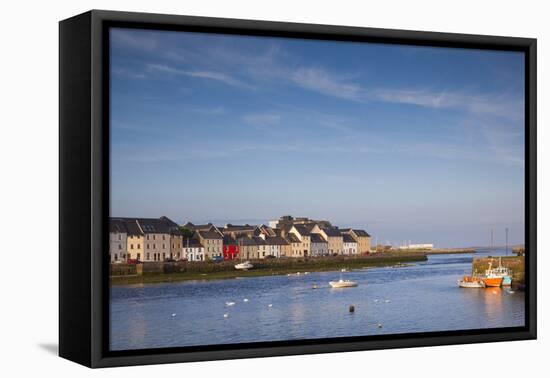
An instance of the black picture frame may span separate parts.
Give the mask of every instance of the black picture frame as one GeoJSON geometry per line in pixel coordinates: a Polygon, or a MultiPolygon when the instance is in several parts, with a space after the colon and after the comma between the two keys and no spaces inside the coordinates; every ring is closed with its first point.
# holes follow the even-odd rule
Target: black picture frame
{"type": "Polygon", "coordinates": [[[320,25],[137,13],[94,10],[59,22],[59,125],[60,129],[59,196],[59,356],[90,367],[102,367],[290,355],[502,341],[535,339],[537,334],[536,271],[536,39],[320,25]],[[109,262],[105,249],[108,244],[109,188],[109,124],[108,27],[193,31],[298,38],[479,49],[520,51],[525,53],[525,123],[526,131],[525,158],[526,165],[525,178],[526,207],[525,211],[526,277],[526,327],[405,334],[327,339],[253,343],[113,352],[108,349],[108,311],[109,285],[107,277],[109,262]]]}

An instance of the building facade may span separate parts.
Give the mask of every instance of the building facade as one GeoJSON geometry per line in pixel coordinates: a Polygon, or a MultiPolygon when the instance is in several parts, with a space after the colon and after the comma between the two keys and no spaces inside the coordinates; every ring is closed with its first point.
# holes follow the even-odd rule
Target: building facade
{"type": "Polygon", "coordinates": [[[232,260],[237,259],[240,257],[239,250],[239,246],[236,239],[235,239],[230,236],[225,235],[223,238],[223,259],[226,260],[232,260]]]}
{"type": "Polygon", "coordinates": [[[183,245],[182,249],[182,253],[185,259],[190,262],[205,261],[204,248],[197,239],[193,238],[188,238],[182,241],[182,245],[183,245]]]}
{"type": "Polygon", "coordinates": [[[343,234],[343,254],[346,255],[357,255],[358,251],[357,247],[357,243],[350,234],[343,234]]]}
{"type": "Polygon", "coordinates": [[[223,237],[221,233],[212,229],[213,230],[207,231],[196,231],[196,235],[201,244],[204,248],[205,256],[207,260],[223,260],[223,237]]]}
{"type": "Polygon", "coordinates": [[[243,236],[237,239],[237,241],[242,259],[249,260],[254,259],[258,259],[259,257],[258,245],[254,239],[250,237],[243,236]]]}
{"type": "Polygon", "coordinates": [[[300,256],[309,256],[311,252],[311,234],[310,230],[307,225],[299,224],[301,225],[295,224],[290,229],[289,233],[295,235],[300,241],[300,256]]]}
{"type": "Polygon", "coordinates": [[[313,257],[320,257],[329,255],[328,250],[328,242],[319,234],[312,233],[310,237],[310,241],[311,243],[310,247],[311,251],[310,255],[313,257]]]}
{"type": "Polygon", "coordinates": [[[357,243],[357,254],[366,254],[371,252],[370,235],[366,231],[359,229],[346,229],[341,232],[351,235],[357,243]]]}
{"type": "Polygon", "coordinates": [[[118,262],[126,262],[127,258],[127,239],[128,235],[126,226],[124,221],[119,219],[110,219],[109,249],[110,259],[111,263],[118,262]]]}
{"type": "Polygon", "coordinates": [[[338,229],[330,227],[331,228],[321,228],[317,223],[310,232],[321,235],[327,242],[327,249],[329,255],[339,255],[343,254],[343,237],[341,233],[338,229]]]}

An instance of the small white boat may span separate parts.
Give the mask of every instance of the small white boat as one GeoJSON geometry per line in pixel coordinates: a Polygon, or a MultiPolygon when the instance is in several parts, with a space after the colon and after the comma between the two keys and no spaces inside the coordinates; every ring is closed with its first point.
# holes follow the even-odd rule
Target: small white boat
{"type": "Polygon", "coordinates": [[[253,267],[253,265],[248,261],[243,262],[245,263],[240,263],[235,265],[235,268],[239,270],[245,270],[252,269],[253,267]]]}
{"type": "Polygon", "coordinates": [[[329,284],[332,288],[342,288],[357,287],[358,285],[357,283],[353,281],[340,279],[341,280],[335,281],[330,281],[329,284]]]}
{"type": "Polygon", "coordinates": [[[484,281],[480,279],[472,279],[472,277],[469,277],[465,276],[465,278],[457,281],[458,286],[462,288],[485,288],[485,285],[486,286],[484,281]]]}

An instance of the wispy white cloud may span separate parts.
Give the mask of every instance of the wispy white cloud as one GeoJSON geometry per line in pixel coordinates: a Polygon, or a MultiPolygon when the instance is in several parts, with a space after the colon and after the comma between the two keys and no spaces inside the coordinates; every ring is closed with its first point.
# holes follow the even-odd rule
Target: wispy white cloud
{"type": "Polygon", "coordinates": [[[362,94],[362,89],[357,85],[340,80],[334,76],[323,70],[315,68],[299,68],[292,73],[291,78],[292,82],[303,88],[311,90],[325,95],[352,100],[356,101],[361,100],[362,94]]]}
{"type": "Polygon", "coordinates": [[[189,70],[181,69],[166,65],[160,64],[148,64],[147,66],[148,70],[153,71],[177,75],[182,75],[190,77],[199,78],[210,80],[218,81],[231,86],[242,88],[247,88],[251,90],[252,86],[251,86],[235,78],[228,74],[220,72],[207,71],[195,70],[189,70]]]}

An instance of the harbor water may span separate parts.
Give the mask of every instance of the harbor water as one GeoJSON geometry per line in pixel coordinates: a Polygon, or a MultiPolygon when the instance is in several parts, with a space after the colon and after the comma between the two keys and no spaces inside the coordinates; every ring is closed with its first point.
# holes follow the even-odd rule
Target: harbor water
{"type": "Polygon", "coordinates": [[[525,305],[524,292],[507,288],[461,289],[457,287],[457,280],[470,271],[473,257],[504,255],[505,251],[480,251],[476,254],[430,255],[427,261],[404,267],[371,268],[341,272],[315,272],[293,276],[272,276],[221,280],[122,286],[112,286],[111,291],[110,316],[110,350],[121,350],[285,340],[475,329],[523,326],[525,321],[525,305]],[[353,280],[359,284],[356,288],[331,289],[328,283],[341,278],[353,280]],[[350,304],[354,306],[355,312],[349,312],[350,304]]]}

